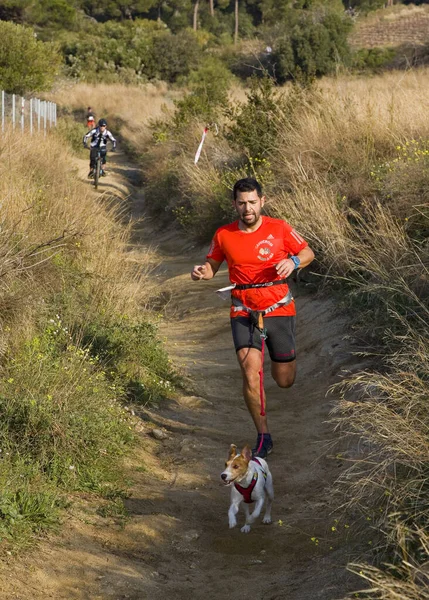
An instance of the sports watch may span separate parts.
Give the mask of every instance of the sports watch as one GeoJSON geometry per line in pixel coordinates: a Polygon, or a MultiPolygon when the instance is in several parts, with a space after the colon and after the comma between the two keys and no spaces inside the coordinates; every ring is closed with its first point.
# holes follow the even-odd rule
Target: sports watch
{"type": "Polygon", "coordinates": [[[299,257],[297,256],[291,256],[290,258],[293,262],[295,266],[295,270],[299,268],[301,262],[299,257]]]}

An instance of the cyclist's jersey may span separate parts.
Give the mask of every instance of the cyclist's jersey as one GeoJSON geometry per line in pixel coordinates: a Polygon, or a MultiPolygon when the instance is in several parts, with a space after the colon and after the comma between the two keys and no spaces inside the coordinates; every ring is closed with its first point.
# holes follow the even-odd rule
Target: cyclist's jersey
{"type": "Polygon", "coordinates": [[[110,140],[115,148],[116,146],[116,140],[113,136],[111,132],[107,129],[103,132],[97,127],[90,130],[83,138],[83,142],[85,146],[90,137],[91,139],[90,145],[92,149],[98,147],[102,148],[106,148],[107,141],[110,140]]]}
{"type": "MultiPolygon", "coordinates": [[[[281,260],[297,254],[309,244],[284,220],[263,216],[261,225],[256,231],[247,233],[239,229],[238,221],[219,228],[216,232],[206,258],[220,262],[226,260],[228,265],[231,284],[246,284],[272,282],[283,278],[278,276],[275,265],[281,260]]],[[[236,290],[232,293],[243,304],[253,310],[263,310],[271,306],[286,296],[288,289],[288,284],[280,284],[275,286],[242,290],[236,290]]],[[[291,316],[296,314],[294,301],[286,306],[281,306],[265,316],[291,316]]],[[[249,313],[242,311],[234,311],[231,306],[231,317],[245,316],[249,313]]]]}

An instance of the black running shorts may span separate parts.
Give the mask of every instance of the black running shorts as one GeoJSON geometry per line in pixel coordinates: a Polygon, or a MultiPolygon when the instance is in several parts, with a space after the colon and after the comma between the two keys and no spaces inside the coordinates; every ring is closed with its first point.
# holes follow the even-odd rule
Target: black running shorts
{"type": "MultiPolygon", "coordinates": [[[[266,346],[273,362],[289,362],[295,360],[296,356],[295,341],[295,336],[296,316],[274,316],[264,318],[264,326],[267,332],[266,346]]],[[[261,351],[262,347],[260,331],[252,325],[248,317],[236,317],[231,319],[232,334],[236,352],[243,348],[255,348],[261,351]]]]}

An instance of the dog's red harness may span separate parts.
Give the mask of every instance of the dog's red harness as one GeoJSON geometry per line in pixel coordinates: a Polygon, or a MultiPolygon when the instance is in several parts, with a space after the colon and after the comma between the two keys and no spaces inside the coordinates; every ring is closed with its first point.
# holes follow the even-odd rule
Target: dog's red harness
{"type": "MultiPolygon", "coordinates": [[[[241,486],[237,483],[234,483],[234,485],[237,490],[243,497],[245,503],[252,503],[255,501],[251,497],[254,488],[257,482],[258,478],[258,472],[257,469],[254,473],[252,480],[249,486],[245,488],[241,486]]],[[[257,463],[261,468],[264,477],[266,480],[267,475],[261,464],[257,458],[252,458],[251,460],[257,463]]]]}

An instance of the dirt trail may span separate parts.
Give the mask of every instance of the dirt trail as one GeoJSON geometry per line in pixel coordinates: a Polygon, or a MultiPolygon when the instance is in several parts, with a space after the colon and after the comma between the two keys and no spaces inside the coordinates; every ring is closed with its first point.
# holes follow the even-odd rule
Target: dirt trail
{"type": "MultiPolygon", "coordinates": [[[[213,292],[227,283],[226,271],[221,271],[213,282],[191,282],[189,274],[192,265],[203,257],[199,249],[180,249],[177,239],[155,233],[146,221],[139,235],[142,250],[150,243],[158,245],[157,283],[167,305],[161,330],[173,359],[184,367],[197,393],[142,412],[142,446],[127,464],[133,481],[131,497],[126,501],[129,519],[101,518],[91,505],[77,503],[60,535],[43,541],[34,552],[19,559],[7,559],[0,567],[2,583],[1,599],[39,600],[48,598],[73,600],[144,599],[162,600],[195,598],[273,600],[340,599],[354,583],[344,567],[355,549],[344,533],[331,531],[335,523],[328,488],[343,468],[340,461],[327,457],[325,445],[333,435],[326,421],[333,399],[325,396],[330,385],[336,381],[342,368],[352,365],[350,353],[343,339],[345,324],[331,302],[314,298],[301,289],[295,290],[298,306],[298,374],[296,384],[289,390],[281,390],[266,376],[269,419],[276,450],[269,459],[275,490],[272,525],[256,524],[248,535],[228,528],[229,490],[222,487],[219,477],[230,444],[254,444],[254,431],[242,399],[240,377],[229,330],[228,307],[213,292]],[[158,442],[149,434],[155,425],[163,428],[169,437],[158,442]]],[[[132,190],[132,209],[135,216],[142,211],[142,195],[129,181],[130,172],[136,183],[138,175],[120,154],[114,160],[108,178],[102,180],[101,188],[122,198],[132,190]]],[[[79,171],[84,178],[88,166],[82,161],[79,171]]],[[[139,246],[132,252],[138,257],[139,246]]],[[[244,515],[239,512],[239,525],[244,515]]]]}

